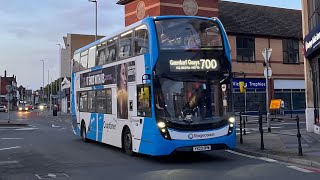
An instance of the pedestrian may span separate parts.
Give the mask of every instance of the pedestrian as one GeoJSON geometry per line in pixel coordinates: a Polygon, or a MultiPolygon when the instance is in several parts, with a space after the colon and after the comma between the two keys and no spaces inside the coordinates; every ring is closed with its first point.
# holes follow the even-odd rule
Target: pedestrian
{"type": "Polygon", "coordinates": [[[283,100],[281,100],[280,108],[281,110],[281,115],[285,116],[284,115],[284,109],[285,105],[283,100]]]}

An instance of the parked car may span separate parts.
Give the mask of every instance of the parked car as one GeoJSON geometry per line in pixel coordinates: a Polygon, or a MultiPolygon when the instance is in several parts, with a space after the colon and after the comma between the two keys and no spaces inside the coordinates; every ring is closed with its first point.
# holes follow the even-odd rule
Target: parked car
{"type": "Polygon", "coordinates": [[[4,105],[0,105],[0,112],[7,112],[7,107],[4,105]]]}

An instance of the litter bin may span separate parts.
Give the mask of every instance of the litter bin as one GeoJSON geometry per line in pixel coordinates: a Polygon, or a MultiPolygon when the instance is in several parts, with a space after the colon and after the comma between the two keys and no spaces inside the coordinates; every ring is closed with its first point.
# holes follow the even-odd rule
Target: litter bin
{"type": "Polygon", "coordinates": [[[53,109],[53,116],[57,116],[58,107],[57,109],[56,105],[53,109]]]}

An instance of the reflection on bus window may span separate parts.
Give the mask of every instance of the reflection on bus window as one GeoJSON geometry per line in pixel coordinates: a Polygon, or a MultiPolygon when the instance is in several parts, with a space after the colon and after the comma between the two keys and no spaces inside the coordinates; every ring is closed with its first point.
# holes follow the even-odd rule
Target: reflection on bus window
{"type": "Polygon", "coordinates": [[[162,49],[223,49],[223,45],[220,30],[217,24],[213,21],[206,20],[202,20],[196,19],[189,18],[185,19],[167,19],[156,21],[156,25],[160,47],[162,49]]]}
{"type": "Polygon", "coordinates": [[[122,34],[120,40],[120,44],[119,55],[120,59],[125,58],[126,58],[132,55],[131,53],[132,37],[132,31],[129,31],[129,32],[122,34]]]}
{"type": "Polygon", "coordinates": [[[135,54],[140,55],[138,54],[143,54],[148,53],[149,49],[148,32],[147,27],[148,26],[144,25],[140,27],[138,27],[135,31],[135,40],[134,44],[135,48],[135,54]]]}
{"type": "Polygon", "coordinates": [[[117,54],[118,44],[118,40],[119,39],[116,38],[112,39],[107,42],[106,57],[106,62],[109,63],[113,62],[117,60],[117,54]]]}
{"type": "Polygon", "coordinates": [[[105,54],[106,49],[106,45],[105,43],[99,46],[98,47],[97,54],[96,65],[101,65],[106,64],[106,52],[105,54]]]}

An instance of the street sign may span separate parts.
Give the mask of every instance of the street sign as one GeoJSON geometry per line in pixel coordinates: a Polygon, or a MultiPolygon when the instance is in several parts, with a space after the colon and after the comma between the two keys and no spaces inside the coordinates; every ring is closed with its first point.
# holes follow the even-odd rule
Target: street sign
{"type": "Polygon", "coordinates": [[[272,70],[269,66],[268,68],[268,72],[266,67],[265,69],[264,67],[264,77],[267,78],[267,73],[268,75],[268,79],[270,79],[272,75],[272,70]]]}
{"type": "Polygon", "coordinates": [[[7,85],[5,86],[7,91],[10,92],[15,88],[11,85],[7,85]]]}
{"type": "Polygon", "coordinates": [[[11,94],[7,94],[6,93],[5,98],[7,101],[12,101],[13,97],[13,95],[11,94]]]}
{"type": "Polygon", "coordinates": [[[264,58],[266,63],[268,63],[270,59],[272,52],[272,48],[265,48],[262,53],[262,54],[264,58]]]}

